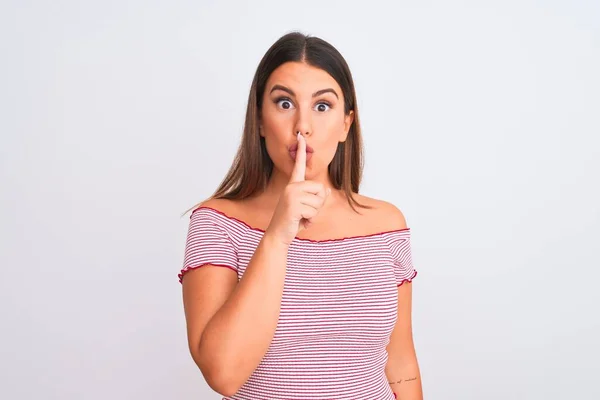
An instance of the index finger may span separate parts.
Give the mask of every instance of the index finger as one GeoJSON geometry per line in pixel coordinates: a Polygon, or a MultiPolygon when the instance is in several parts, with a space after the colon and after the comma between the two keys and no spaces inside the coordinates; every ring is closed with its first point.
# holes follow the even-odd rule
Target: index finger
{"type": "Polygon", "coordinates": [[[298,144],[294,168],[292,172],[290,182],[300,182],[305,180],[306,166],[306,143],[304,137],[298,133],[298,144]]]}

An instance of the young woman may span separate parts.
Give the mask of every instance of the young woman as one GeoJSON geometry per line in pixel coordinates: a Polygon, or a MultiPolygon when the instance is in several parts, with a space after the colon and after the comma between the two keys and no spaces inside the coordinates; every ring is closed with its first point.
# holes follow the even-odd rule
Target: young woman
{"type": "Polygon", "coordinates": [[[343,56],[332,46],[321,39],[294,32],[285,35],[272,45],[259,64],[250,90],[242,141],[231,169],[212,197],[199,205],[191,214],[183,267],[180,274],[190,353],[210,387],[228,399],[398,399],[407,400],[422,399],[421,379],[412,337],[411,318],[412,279],[417,275],[411,260],[410,231],[400,210],[392,204],[358,194],[362,167],[362,142],[353,79],[343,56]]]}

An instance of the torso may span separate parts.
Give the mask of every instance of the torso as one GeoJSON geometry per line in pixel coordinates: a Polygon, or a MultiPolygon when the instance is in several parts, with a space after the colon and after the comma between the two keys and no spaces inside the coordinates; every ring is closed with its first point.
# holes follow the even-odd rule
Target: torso
{"type": "MultiPolygon", "coordinates": [[[[365,236],[387,231],[406,228],[406,224],[401,212],[392,204],[355,193],[354,198],[361,204],[373,207],[369,209],[355,206],[360,214],[351,208],[343,193],[339,191],[333,199],[334,203],[327,211],[319,214],[313,225],[299,232],[297,237],[302,239],[323,240],[357,236],[365,236]]],[[[266,230],[269,224],[275,208],[259,198],[251,198],[242,200],[212,199],[203,203],[203,205],[216,209],[229,216],[245,222],[249,226],[262,230],[266,230]]]]}
{"type": "MultiPolygon", "coordinates": [[[[259,398],[302,398],[321,399],[330,398],[334,392],[344,399],[368,398],[393,399],[386,375],[387,347],[398,316],[398,286],[403,279],[413,279],[412,266],[401,267],[400,257],[406,259],[409,230],[403,230],[406,224],[401,212],[392,204],[360,195],[355,197],[359,203],[374,207],[370,209],[358,208],[360,214],[353,211],[344,196],[338,192],[314,225],[299,233],[288,249],[284,283],[276,329],[267,351],[258,367],[236,394],[226,399],[259,398]]],[[[242,201],[214,199],[203,202],[202,206],[220,211],[201,210],[196,216],[197,227],[218,224],[227,234],[233,251],[212,253],[223,267],[232,262],[230,269],[237,271],[238,280],[242,280],[255,252],[271,219],[275,203],[256,198],[242,201]]],[[[191,232],[201,236],[201,230],[196,228],[191,232]]],[[[203,246],[193,246],[197,251],[203,246]]]]}

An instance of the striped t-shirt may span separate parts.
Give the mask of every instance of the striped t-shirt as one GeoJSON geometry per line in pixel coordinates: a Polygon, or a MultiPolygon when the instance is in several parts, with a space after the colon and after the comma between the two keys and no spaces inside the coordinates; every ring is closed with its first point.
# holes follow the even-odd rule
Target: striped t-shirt
{"type": "MultiPolygon", "coordinates": [[[[409,228],[368,235],[318,241],[296,237],[289,246],[284,287],[277,327],[269,348],[263,359],[250,377],[234,396],[222,398],[226,400],[288,399],[393,400],[394,396],[384,371],[388,355],[386,349],[397,318],[398,300],[398,286],[413,279],[417,273],[412,264],[409,228]]],[[[204,206],[192,212],[186,243],[183,269],[179,273],[180,282],[187,271],[209,264],[233,269],[241,279],[264,232],[212,208],[204,206]]]]}

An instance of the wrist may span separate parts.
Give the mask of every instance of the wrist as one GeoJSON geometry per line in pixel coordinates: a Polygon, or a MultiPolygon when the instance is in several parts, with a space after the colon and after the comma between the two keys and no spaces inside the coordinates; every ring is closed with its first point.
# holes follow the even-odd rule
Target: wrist
{"type": "Polygon", "coordinates": [[[273,249],[278,250],[276,249],[287,251],[289,249],[290,243],[288,243],[267,230],[264,234],[261,241],[266,246],[273,249]]]}

